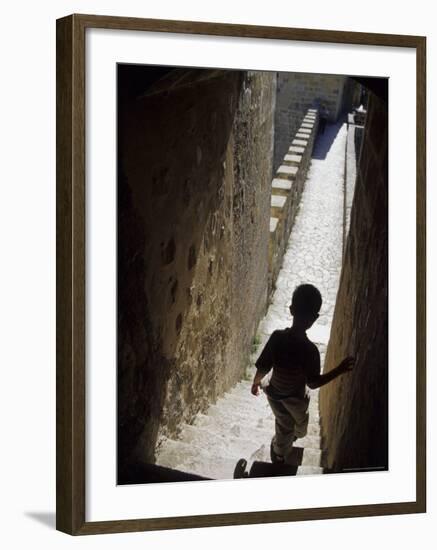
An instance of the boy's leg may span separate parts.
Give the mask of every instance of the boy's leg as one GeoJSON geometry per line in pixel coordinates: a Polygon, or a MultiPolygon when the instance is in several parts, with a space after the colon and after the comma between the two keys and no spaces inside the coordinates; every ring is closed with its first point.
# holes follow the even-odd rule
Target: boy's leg
{"type": "Polygon", "coordinates": [[[293,417],[290,413],[284,406],[281,401],[272,399],[268,396],[268,401],[275,417],[275,435],[272,441],[274,453],[283,457],[286,457],[290,452],[294,441],[295,425],[295,421],[293,417]]]}
{"type": "Polygon", "coordinates": [[[294,421],[294,435],[298,438],[303,438],[307,433],[309,418],[308,408],[309,406],[309,397],[299,398],[290,398],[282,399],[283,408],[293,417],[294,421]]]}

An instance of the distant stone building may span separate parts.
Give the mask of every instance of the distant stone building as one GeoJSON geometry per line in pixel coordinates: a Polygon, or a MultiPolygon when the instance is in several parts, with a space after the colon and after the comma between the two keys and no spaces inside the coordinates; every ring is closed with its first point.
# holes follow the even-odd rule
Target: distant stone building
{"type": "Polygon", "coordinates": [[[336,122],[343,113],[351,110],[353,106],[358,104],[360,96],[361,87],[352,79],[346,76],[303,73],[281,73],[277,74],[276,108],[275,115],[275,138],[274,169],[277,169],[289,146],[297,130],[304,115],[308,108],[320,107],[323,103],[329,112],[328,122],[336,122]]]}

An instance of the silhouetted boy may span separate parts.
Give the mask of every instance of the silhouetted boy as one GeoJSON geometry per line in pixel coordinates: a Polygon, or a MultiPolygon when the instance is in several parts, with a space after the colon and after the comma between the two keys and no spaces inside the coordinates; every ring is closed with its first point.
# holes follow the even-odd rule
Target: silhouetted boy
{"type": "Polygon", "coordinates": [[[261,380],[273,368],[271,379],[265,390],[275,418],[275,435],[272,441],[273,456],[279,461],[287,462],[291,455],[293,443],[296,439],[304,437],[307,433],[309,396],[306,386],[312,389],[319,388],[344,373],[352,369],[354,361],[351,357],[344,359],[336,368],[325,374],[320,374],[320,355],[317,346],[309,340],[306,333],[318,317],[322,302],[321,295],[317,288],[309,284],[304,284],[297,287],[293,293],[290,312],[293,317],[292,327],[281,330],[276,330],[272,333],[256,363],[257,371],[254,378],[251,391],[253,395],[259,395],[261,380]]]}

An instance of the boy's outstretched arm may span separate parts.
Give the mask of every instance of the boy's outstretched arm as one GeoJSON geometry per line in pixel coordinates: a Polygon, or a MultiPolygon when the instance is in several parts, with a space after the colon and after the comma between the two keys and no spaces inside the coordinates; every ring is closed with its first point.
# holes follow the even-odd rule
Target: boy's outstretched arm
{"type": "Polygon", "coordinates": [[[318,375],[313,377],[307,381],[307,384],[310,389],[315,389],[325,385],[339,376],[343,374],[352,370],[355,362],[355,357],[346,357],[338,366],[327,373],[318,375]]]}

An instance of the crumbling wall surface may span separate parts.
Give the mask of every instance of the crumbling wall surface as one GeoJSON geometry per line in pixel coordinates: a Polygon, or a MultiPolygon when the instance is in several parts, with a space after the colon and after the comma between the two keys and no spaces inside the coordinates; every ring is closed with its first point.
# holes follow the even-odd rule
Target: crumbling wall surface
{"type": "Polygon", "coordinates": [[[265,305],[271,160],[274,95],[272,74],[255,75],[234,71],[179,71],[162,76],[154,83],[143,79],[138,86],[128,86],[132,77],[126,69],[119,82],[118,279],[118,443],[120,468],[134,460],[153,462],[158,433],[175,436],[182,421],[189,421],[241,377],[255,327],[265,305]],[[134,93],[122,93],[123,89],[134,89],[134,93]]]}
{"type": "Polygon", "coordinates": [[[236,367],[227,371],[228,378],[222,381],[221,390],[229,387],[242,377],[249,360],[248,352],[251,348],[258,324],[267,307],[268,257],[270,202],[274,137],[274,111],[276,95],[276,73],[248,72],[245,76],[233,128],[233,154],[232,159],[234,176],[233,189],[232,229],[233,235],[231,281],[231,337],[228,360],[236,367]]]}
{"type": "Polygon", "coordinates": [[[309,108],[319,107],[324,102],[329,112],[329,120],[334,123],[342,111],[343,91],[347,77],[336,75],[329,75],[306,73],[278,73],[275,124],[275,136],[274,169],[278,168],[297,130],[304,115],[309,108]]]}
{"type": "Polygon", "coordinates": [[[344,375],[320,389],[320,408],[327,466],[335,472],[351,468],[388,468],[388,314],[387,307],[388,285],[388,234],[387,217],[388,195],[387,164],[387,104],[384,98],[371,94],[368,116],[359,166],[349,233],[325,365],[325,372],[330,371],[346,356],[353,355],[357,359],[353,372],[344,375]]]}
{"type": "Polygon", "coordinates": [[[289,239],[299,207],[310,163],[318,127],[318,117],[316,109],[309,109],[301,122],[301,126],[298,130],[272,181],[269,257],[269,279],[268,292],[271,297],[276,288],[276,280],[280,270],[289,239]]]}

